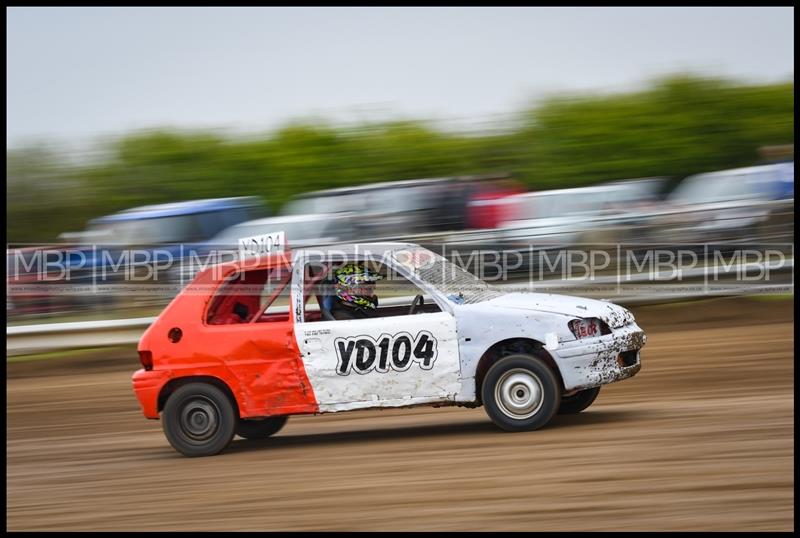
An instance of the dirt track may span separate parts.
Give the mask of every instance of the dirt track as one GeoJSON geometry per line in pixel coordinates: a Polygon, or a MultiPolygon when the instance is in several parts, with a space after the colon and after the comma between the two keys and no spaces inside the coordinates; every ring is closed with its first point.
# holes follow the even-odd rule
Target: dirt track
{"type": "Polygon", "coordinates": [[[260,442],[237,440],[219,457],[192,459],[182,457],[167,444],[158,422],[142,418],[129,381],[137,359],[110,368],[44,372],[41,366],[11,365],[7,387],[7,530],[595,530],[794,530],[793,321],[790,302],[715,301],[702,306],[633,310],[648,335],[641,372],[632,379],[604,387],[596,403],[581,415],[559,418],[538,432],[508,434],[495,429],[482,410],[453,408],[376,411],[293,418],[275,438],[260,442]]]}

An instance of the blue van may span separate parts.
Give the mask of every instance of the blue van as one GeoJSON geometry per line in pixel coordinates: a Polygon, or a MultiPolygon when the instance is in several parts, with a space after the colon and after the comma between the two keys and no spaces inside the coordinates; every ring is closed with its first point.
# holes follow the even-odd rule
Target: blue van
{"type": "Polygon", "coordinates": [[[202,241],[212,237],[222,230],[238,223],[268,216],[266,208],[259,197],[240,197],[195,200],[137,207],[91,220],[83,237],[91,242],[127,245],[150,245],[202,241]]]}
{"type": "Polygon", "coordinates": [[[82,269],[94,271],[103,270],[104,276],[110,268],[114,273],[121,273],[132,264],[144,266],[162,261],[167,257],[176,262],[191,255],[201,244],[225,229],[236,224],[268,216],[269,212],[261,198],[252,196],[194,200],[136,207],[89,221],[86,231],[75,234],[62,234],[61,238],[78,242],[85,258],[80,265],[82,269]],[[138,255],[142,262],[132,259],[138,255]]]}

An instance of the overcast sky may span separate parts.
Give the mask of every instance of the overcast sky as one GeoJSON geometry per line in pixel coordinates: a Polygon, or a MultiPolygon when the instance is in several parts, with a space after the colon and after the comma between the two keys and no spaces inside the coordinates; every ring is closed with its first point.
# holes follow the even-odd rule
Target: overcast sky
{"type": "Polygon", "coordinates": [[[392,117],[433,118],[457,123],[512,113],[538,97],[557,91],[584,90],[612,91],[633,88],[660,74],[687,71],[734,77],[754,82],[793,80],[793,8],[162,8],[7,8],[7,148],[44,138],[59,140],[88,140],[152,126],[221,127],[242,131],[269,130],[292,118],[316,116],[338,121],[392,117]]]}

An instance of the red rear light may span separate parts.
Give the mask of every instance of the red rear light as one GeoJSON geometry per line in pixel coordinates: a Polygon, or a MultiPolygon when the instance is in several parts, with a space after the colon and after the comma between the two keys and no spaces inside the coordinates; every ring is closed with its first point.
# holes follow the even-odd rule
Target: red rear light
{"type": "Polygon", "coordinates": [[[139,353],[140,361],[145,370],[152,370],[153,366],[153,360],[151,351],[144,351],[140,350],[139,353]]]}

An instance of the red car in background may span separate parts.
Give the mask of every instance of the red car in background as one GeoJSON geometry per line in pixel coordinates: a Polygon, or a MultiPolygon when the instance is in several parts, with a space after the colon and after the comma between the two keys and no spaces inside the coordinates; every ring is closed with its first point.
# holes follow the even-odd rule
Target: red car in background
{"type": "Polygon", "coordinates": [[[509,197],[526,191],[520,183],[510,179],[500,179],[498,180],[477,182],[472,185],[466,208],[466,227],[476,229],[496,228],[503,222],[513,217],[512,212],[513,208],[509,197]]]}
{"type": "MultiPolygon", "coordinates": [[[[61,293],[65,281],[64,262],[69,258],[70,248],[64,245],[56,246],[35,246],[20,248],[7,248],[7,313],[9,317],[16,316],[49,314],[69,310],[74,307],[76,299],[75,294],[61,293]]],[[[72,279],[80,278],[81,275],[71,274],[72,279]]]]}

